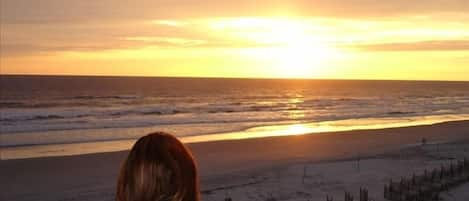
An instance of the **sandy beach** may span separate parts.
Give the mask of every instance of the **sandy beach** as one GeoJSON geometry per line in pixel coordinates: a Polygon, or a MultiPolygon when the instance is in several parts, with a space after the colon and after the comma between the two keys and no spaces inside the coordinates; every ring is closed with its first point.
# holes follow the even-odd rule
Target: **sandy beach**
{"type": "MultiPolygon", "coordinates": [[[[291,136],[195,143],[189,145],[199,166],[203,200],[223,200],[227,195],[235,200],[255,200],[262,201],[272,198],[280,201],[287,200],[325,200],[327,194],[342,200],[345,189],[356,194],[361,186],[370,189],[370,197],[377,201],[383,200],[383,185],[391,179],[398,179],[402,176],[408,176],[415,172],[421,172],[426,168],[438,167],[455,159],[461,159],[469,155],[469,121],[457,121],[425,126],[372,130],[352,131],[291,136]],[[426,138],[428,142],[426,146],[421,145],[421,138],[426,138]],[[358,167],[357,158],[361,159],[358,167]]],[[[83,201],[114,200],[114,188],[120,164],[128,152],[118,152],[71,156],[10,160],[2,160],[0,178],[1,200],[24,201],[31,200],[58,201],[79,200],[83,201]]],[[[465,185],[446,193],[447,200],[466,200],[469,186],[465,185]]]]}

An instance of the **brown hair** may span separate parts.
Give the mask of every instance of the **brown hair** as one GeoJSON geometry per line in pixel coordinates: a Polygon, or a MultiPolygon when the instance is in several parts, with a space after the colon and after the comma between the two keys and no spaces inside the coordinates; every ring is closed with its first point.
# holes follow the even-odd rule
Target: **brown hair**
{"type": "Polygon", "coordinates": [[[136,142],[122,166],[117,186],[116,201],[199,201],[199,188],[197,170],[196,165],[190,152],[178,139],[169,134],[161,132],[157,132],[145,136],[141,138],[136,142]]]}

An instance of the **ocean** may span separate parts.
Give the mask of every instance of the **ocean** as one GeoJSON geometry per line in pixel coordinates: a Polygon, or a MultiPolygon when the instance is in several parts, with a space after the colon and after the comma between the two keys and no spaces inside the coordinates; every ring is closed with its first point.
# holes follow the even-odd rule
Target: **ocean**
{"type": "Polygon", "coordinates": [[[117,149],[112,143],[134,140],[147,133],[160,130],[169,132],[190,142],[282,135],[357,129],[370,129],[435,123],[448,121],[469,119],[469,82],[403,81],[316,80],[188,78],[136,77],[51,76],[23,76],[1,75],[0,80],[0,145],[3,150],[2,159],[90,153],[119,150],[129,148],[127,143],[117,149]],[[81,145],[81,149],[76,147],[70,152],[63,147],[81,145]]]}

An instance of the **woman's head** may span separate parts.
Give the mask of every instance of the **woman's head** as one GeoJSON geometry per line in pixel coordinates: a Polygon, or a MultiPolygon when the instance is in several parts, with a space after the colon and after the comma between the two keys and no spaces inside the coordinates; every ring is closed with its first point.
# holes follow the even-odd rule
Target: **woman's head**
{"type": "Polygon", "coordinates": [[[198,179],[196,165],[188,149],[176,138],[166,133],[159,132],[150,134],[141,138],[135,143],[122,167],[118,181],[116,199],[118,201],[199,201],[198,186],[198,179]]]}

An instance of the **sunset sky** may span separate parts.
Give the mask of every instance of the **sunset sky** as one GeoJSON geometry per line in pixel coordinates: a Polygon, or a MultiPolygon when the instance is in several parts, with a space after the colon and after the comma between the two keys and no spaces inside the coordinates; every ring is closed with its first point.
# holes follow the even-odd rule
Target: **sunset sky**
{"type": "Polygon", "coordinates": [[[275,1],[253,0],[224,1],[214,0],[39,0],[1,0],[1,74],[43,74],[98,75],[161,76],[317,78],[352,79],[469,80],[469,0],[390,0],[386,1],[366,0],[279,0],[275,1]]]}

